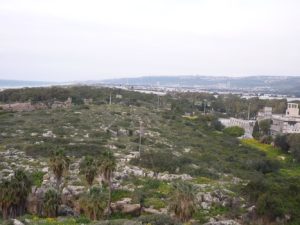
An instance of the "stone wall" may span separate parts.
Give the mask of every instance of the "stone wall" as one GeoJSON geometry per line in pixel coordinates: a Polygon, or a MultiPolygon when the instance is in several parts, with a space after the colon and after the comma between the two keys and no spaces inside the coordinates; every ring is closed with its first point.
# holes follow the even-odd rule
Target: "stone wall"
{"type": "Polygon", "coordinates": [[[15,111],[19,112],[24,111],[32,111],[40,109],[44,109],[49,108],[43,103],[32,104],[31,102],[26,102],[24,103],[20,103],[6,104],[0,105],[1,108],[6,111],[15,111]]]}
{"type": "Polygon", "coordinates": [[[247,120],[239,119],[231,117],[231,118],[228,119],[222,118],[218,120],[226,127],[228,127],[237,126],[243,128],[245,131],[245,135],[243,135],[247,138],[251,138],[252,136],[253,129],[255,122],[256,121],[251,120],[247,120]]]}
{"type": "Polygon", "coordinates": [[[71,108],[72,106],[72,99],[70,97],[65,101],[64,102],[58,101],[54,101],[54,102],[51,106],[52,109],[65,108],[71,108]]]}
{"type": "Polygon", "coordinates": [[[30,102],[23,102],[25,103],[18,102],[10,104],[4,104],[0,105],[0,108],[5,111],[21,112],[32,111],[36,110],[52,108],[52,109],[63,108],[71,108],[72,106],[72,100],[73,99],[69,98],[67,100],[63,102],[59,101],[55,101],[49,106],[44,103],[41,102],[33,104],[30,102]]]}

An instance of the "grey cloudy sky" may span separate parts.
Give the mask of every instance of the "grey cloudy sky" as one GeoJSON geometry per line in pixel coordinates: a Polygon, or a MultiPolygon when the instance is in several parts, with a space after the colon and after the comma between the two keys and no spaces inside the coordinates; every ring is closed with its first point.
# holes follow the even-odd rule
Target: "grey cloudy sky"
{"type": "Polygon", "coordinates": [[[110,0],[80,0],[0,0],[0,79],[47,80],[81,80],[150,75],[230,75],[234,76],[253,75],[300,75],[300,0],[294,0],[110,0]]]}

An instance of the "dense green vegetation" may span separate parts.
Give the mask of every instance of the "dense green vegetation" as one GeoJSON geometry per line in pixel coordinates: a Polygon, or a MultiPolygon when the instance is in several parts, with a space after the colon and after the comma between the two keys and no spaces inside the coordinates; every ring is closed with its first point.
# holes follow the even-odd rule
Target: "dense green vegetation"
{"type": "Polygon", "coordinates": [[[258,140],[263,143],[269,144],[273,141],[273,137],[271,135],[270,129],[272,121],[273,120],[267,119],[263,120],[258,122],[257,120],[254,126],[252,136],[257,140],[258,140]]]}
{"type": "Polygon", "coordinates": [[[298,134],[291,134],[287,135],[277,135],[273,143],[283,151],[286,152],[290,152],[296,160],[300,162],[300,135],[298,134]]]}
{"type": "MultiPolygon", "coordinates": [[[[228,218],[239,218],[246,212],[233,203],[224,206],[216,204],[205,210],[195,204],[196,192],[205,192],[225,190],[233,197],[243,197],[247,207],[255,204],[258,216],[269,222],[280,220],[287,224],[299,224],[300,166],[294,159],[299,160],[299,137],[295,135],[275,137],[274,143],[278,148],[268,145],[273,140],[264,141],[269,135],[269,121],[263,121],[257,125],[257,139],[241,140],[235,138],[244,135],[244,130],[236,127],[224,129],[218,120],[219,116],[234,116],[247,117],[248,108],[251,103],[250,113],[253,117],[262,106],[273,106],[275,112],[283,112],[287,103],[283,100],[269,101],[255,99],[243,100],[234,95],[222,95],[217,98],[211,94],[197,93],[171,93],[165,96],[158,97],[154,95],[116,89],[85,87],[56,87],[7,90],[0,92],[0,99],[5,103],[18,101],[47,102],[66,99],[71,96],[75,104],[71,109],[48,109],[29,112],[0,112],[0,152],[10,149],[16,149],[26,153],[25,155],[49,164],[49,173],[54,173],[56,180],[55,190],[50,188],[43,202],[47,217],[56,217],[63,185],[83,185],[86,189],[77,201],[81,203],[82,214],[90,219],[82,218],[88,223],[95,219],[130,219],[147,224],[175,224],[193,218],[201,224],[218,215],[228,218]],[[167,208],[178,217],[176,222],[168,216],[143,214],[140,216],[111,212],[111,203],[125,198],[132,198],[133,203],[157,210],[167,208]],[[129,175],[121,180],[120,185],[128,189],[113,187],[112,182],[118,163],[132,153],[139,155],[126,160],[127,165],[143,169],[148,173],[153,172],[154,176],[145,177],[129,175]],[[181,183],[156,178],[159,173],[180,175],[185,174],[191,176],[190,181],[181,183]],[[79,162],[79,175],[76,181],[69,180],[68,173],[73,162],[79,162]],[[83,98],[93,98],[93,104],[83,105],[83,98]],[[100,175],[103,179],[101,186],[95,178],[100,175]],[[109,95],[113,96],[111,105],[109,105],[109,95]],[[123,98],[115,98],[118,93],[123,98]]],[[[43,177],[46,173],[41,171],[42,166],[35,161],[30,161],[35,170],[27,172],[20,181],[26,181],[27,187],[42,185],[43,177]],[[26,176],[30,178],[27,183],[26,176]]],[[[8,204],[5,199],[11,183],[1,182],[0,201],[2,207],[13,207],[13,200],[8,204]]],[[[30,219],[38,224],[61,224],[55,219],[30,219]]],[[[80,224],[80,218],[67,218],[63,224],[80,224]]],[[[18,201],[23,201],[28,189],[23,189],[22,196],[18,201]]],[[[17,163],[22,165],[22,156],[17,163]]],[[[2,163],[0,169],[5,169],[2,163]]]]}
{"type": "Polygon", "coordinates": [[[300,206],[299,195],[300,197],[300,164],[294,162],[292,157],[285,152],[277,148],[272,147],[272,146],[260,143],[254,140],[244,140],[242,143],[255,149],[258,149],[266,153],[267,157],[271,160],[275,160],[281,165],[274,168],[270,167],[269,173],[267,173],[263,176],[252,179],[244,189],[251,201],[255,202],[260,215],[273,219],[280,218],[287,216],[292,218],[291,224],[299,224],[300,220],[299,214],[300,206]]]}
{"type": "Polygon", "coordinates": [[[220,113],[224,116],[231,116],[248,119],[248,112],[250,112],[250,118],[256,116],[258,111],[265,106],[273,107],[273,113],[284,113],[287,106],[286,100],[263,100],[256,98],[246,99],[242,99],[237,95],[230,94],[220,95],[216,95],[204,93],[170,93],[165,96],[160,96],[158,101],[158,96],[151,94],[143,94],[138,92],[128,91],[120,89],[114,89],[94,87],[84,86],[74,86],[70,87],[60,87],[38,88],[8,89],[0,92],[0,102],[4,103],[23,102],[31,101],[32,103],[41,102],[48,104],[56,100],[65,101],[70,96],[75,104],[80,105],[84,103],[84,99],[93,99],[94,104],[108,104],[111,95],[114,103],[120,103],[128,105],[155,107],[171,107],[173,112],[178,112],[180,113],[196,111],[208,112],[213,111],[217,113],[220,113]],[[116,98],[116,95],[122,95],[122,98],[116,98]]]}

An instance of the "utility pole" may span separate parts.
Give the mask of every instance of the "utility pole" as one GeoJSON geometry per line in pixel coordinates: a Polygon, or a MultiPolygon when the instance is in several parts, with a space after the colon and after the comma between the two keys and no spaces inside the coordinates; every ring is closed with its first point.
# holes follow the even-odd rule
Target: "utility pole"
{"type": "Polygon", "coordinates": [[[157,96],[157,107],[159,110],[160,103],[160,99],[158,94],[157,96]]]}
{"type": "Polygon", "coordinates": [[[140,124],[139,133],[139,149],[138,147],[139,153],[139,157],[141,160],[141,149],[142,135],[143,131],[142,130],[142,122],[140,119],[139,124],[140,124]]]}
{"type": "Polygon", "coordinates": [[[250,109],[251,103],[249,103],[248,108],[248,120],[250,120],[250,109]]]}
{"type": "Polygon", "coordinates": [[[112,100],[111,93],[110,94],[109,105],[111,105],[112,100]]]}
{"type": "Polygon", "coordinates": [[[204,113],[206,116],[206,100],[204,100],[204,113]]]}

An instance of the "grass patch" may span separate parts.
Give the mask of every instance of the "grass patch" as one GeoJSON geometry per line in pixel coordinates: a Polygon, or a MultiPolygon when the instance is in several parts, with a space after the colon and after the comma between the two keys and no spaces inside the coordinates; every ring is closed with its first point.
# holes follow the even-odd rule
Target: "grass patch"
{"type": "Polygon", "coordinates": [[[132,195],[132,193],[130,191],[117,189],[113,191],[112,194],[112,201],[118,201],[123,199],[124,198],[131,197],[132,195]]]}
{"type": "Polygon", "coordinates": [[[198,116],[189,116],[183,115],[182,117],[186,119],[193,120],[199,119],[198,118],[198,116]]]}
{"type": "Polygon", "coordinates": [[[155,209],[159,209],[164,208],[166,207],[166,203],[162,200],[158,198],[146,198],[145,202],[145,206],[147,207],[151,207],[151,206],[155,209]]]}
{"type": "Polygon", "coordinates": [[[25,221],[25,219],[28,219],[30,221],[30,225],[74,225],[78,224],[83,225],[90,224],[91,222],[90,220],[85,217],[81,216],[76,218],[72,217],[51,218],[41,218],[36,216],[26,215],[18,219],[21,221],[25,221]]]}
{"type": "Polygon", "coordinates": [[[251,147],[262,151],[266,153],[268,157],[275,159],[281,159],[281,160],[286,158],[288,156],[286,155],[281,153],[279,149],[272,146],[268,144],[261,143],[258,141],[254,139],[243,139],[241,140],[242,144],[243,144],[249,147],[251,147]]]}
{"type": "Polygon", "coordinates": [[[198,177],[194,179],[193,178],[193,182],[197,184],[209,184],[214,183],[214,180],[211,179],[206,177],[198,177]]]}

